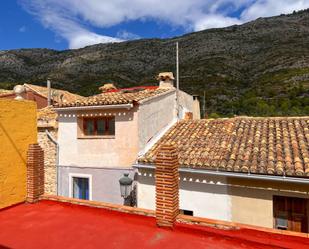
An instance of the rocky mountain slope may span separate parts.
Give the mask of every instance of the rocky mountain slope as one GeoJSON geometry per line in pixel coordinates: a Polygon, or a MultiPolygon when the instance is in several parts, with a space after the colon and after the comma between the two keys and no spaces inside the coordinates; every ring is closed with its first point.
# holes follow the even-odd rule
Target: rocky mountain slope
{"type": "Polygon", "coordinates": [[[99,44],[75,50],[58,51],[47,49],[24,49],[5,51],[0,51],[0,88],[10,88],[14,83],[25,82],[43,85],[47,77],[52,78],[54,86],[84,95],[90,95],[98,92],[98,86],[108,82],[115,82],[118,87],[124,87],[138,85],[151,85],[156,84],[155,75],[162,71],[175,71],[175,42],[179,41],[180,55],[180,89],[201,96],[201,107],[205,106],[205,113],[215,117],[217,114],[225,116],[240,115],[309,115],[309,9],[295,13],[268,18],[260,18],[256,20],[242,25],[225,28],[205,30],[170,39],[146,39],[110,44],[99,44]]]}

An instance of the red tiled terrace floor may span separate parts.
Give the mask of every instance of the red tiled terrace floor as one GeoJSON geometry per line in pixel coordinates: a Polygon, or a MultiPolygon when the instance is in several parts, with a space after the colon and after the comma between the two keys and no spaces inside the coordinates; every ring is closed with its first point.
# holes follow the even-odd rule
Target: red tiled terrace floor
{"type": "Polygon", "coordinates": [[[309,239],[296,237],[273,234],[252,230],[221,230],[213,228],[191,225],[177,224],[174,230],[161,229],[156,227],[154,218],[117,212],[101,209],[51,201],[42,201],[36,204],[22,204],[0,211],[0,248],[28,249],[47,248],[81,248],[85,249],[96,248],[126,248],[167,248],[171,249],[192,248],[196,249],[203,248],[221,249],[246,248],[309,248],[309,239]]]}

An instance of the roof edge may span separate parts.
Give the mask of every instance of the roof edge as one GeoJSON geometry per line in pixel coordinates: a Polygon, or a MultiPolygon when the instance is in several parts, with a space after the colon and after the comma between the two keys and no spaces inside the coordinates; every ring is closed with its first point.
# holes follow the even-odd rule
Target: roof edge
{"type": "Polygon", "coordinates": [[[159,94],[153,96],[148,98],[142,99],[143,100],[136,102],[140,105],[147,103],[147,102],[157,98],[161,97],[165,95],[169,95],[168,94],[176,92],[176,89],[172,89],[168,90],[159,94]]]}
{"type": "MultiPolygon", "coordinates": [[[[261,180],[277,181],[286,182],[300,183],[309,184],[309,178],[299,177],[301,178],[286,176],[267,175],[248,173],[241,173],[224,171],[214,170],[201,169],[189,168],[180,167],[178,172],[187,173],[194,173],[210,175],[223,176],[241,178],[243,178],[261,180]]],[[[140,164],[138,163],[133,165],[134,168],[141,169],[155,169],[155,165],[153,164],[140,164]]]]}
{"type": "Polygon", "coordinates": [[[76,110],[89,110],[106,109],[129,109],[133,108],[133,104],[131,102],[130,104],[126,104],[110,105],[103,105],[85,106],[81,106],[63,107],[59,107],[55,106],[54,108],[56,112],[76,110]]]}

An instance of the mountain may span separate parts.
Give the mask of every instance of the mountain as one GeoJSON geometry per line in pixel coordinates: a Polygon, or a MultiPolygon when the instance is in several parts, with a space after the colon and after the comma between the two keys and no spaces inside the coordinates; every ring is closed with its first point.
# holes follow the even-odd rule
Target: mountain
{"type": "Polygon", "coordinates": [[[309,9],[287,15],[259,19],[242,25],[201,31],[169,39],[144,39],[119,43],[99,44],[75,50],[58,51],[47,49],[24,49],[0,51],[0,88],[10,88],[13,84],[26,82],[41,85],[45,83],[47,77],[52,79],[54,87],[61,88],[83,95],[90,95],[98,92],[98,87],[107,82],[115,82],[116,86],[123,87],[138,85],[150,85],[157,84],[155,77],[161,71],[175,71],[175,42],[179,41],[180,71],[180,88],[192,94],[199,94],[201,101],[201,106],[205,108],[205,113],[214,117],[218,116],[247,115],[261,116],[288,115],[309,115],[309,9]]]}

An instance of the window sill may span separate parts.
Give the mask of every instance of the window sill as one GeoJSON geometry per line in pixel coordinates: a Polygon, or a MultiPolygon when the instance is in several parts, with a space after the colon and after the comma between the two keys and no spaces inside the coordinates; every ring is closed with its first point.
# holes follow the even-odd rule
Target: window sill
{"type": "Polygon", "coordinates": [[[80,136],[76,138],[80,139],[115,139],[115,135],[102,135],[98,136],[80,136]]]}

